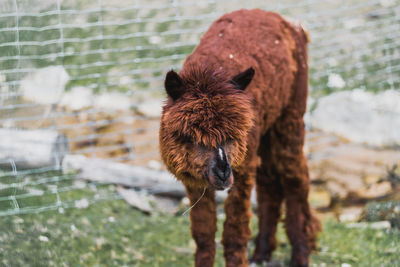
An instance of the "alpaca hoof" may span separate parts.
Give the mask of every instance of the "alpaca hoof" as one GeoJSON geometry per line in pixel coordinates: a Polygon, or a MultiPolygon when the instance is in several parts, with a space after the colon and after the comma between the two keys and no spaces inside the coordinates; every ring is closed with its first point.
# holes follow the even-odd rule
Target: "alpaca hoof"
{"type": "Polygon", "coordinates": [[[290,266],[291,267],[307,267],[309,266],[308,261],[302,263],[302,262],[295,261],[291,261],[290,266]]]}
{"type": "Polygon", "coordinates": [[[251,266],[258,265],[262,264],[264,261],[264,260],[257,258],[252,258],[248,260],[250,261],[249,262],[251,266]]]}
{"type": "Polygon", "coordinates": [[[290,264],[290,267],[308,267],[309,266],[307,262],[307,264],[301,264],[293,263],[295,264],[290,264]]]}
{"type": "Polygon", "coordinates": [[[254,254],[251,258],[250,256],[249,263],[250,263],[254,264],[253,263],[258,265],[263,263],[264,262],[268,262],[269,258],[269,255],[254,254]]]}

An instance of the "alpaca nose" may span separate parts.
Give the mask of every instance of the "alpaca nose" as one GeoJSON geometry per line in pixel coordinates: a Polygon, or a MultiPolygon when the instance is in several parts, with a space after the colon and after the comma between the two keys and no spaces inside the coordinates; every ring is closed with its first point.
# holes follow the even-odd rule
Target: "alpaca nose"
{"type": "Polygon", "coordinates": [[[217,179],[223,182],[225,182],[231,176],[232,170],[230,165],[226,157],[226,155],[223,149],[222,148],[218,148],[218,150],[216,154],[216,163],[213,169],[214,174],[217,179]]]}
{"type": "Polygon", "coordinates": [[[230,177],[231,173],[231,168],[229,164],[229,163],[224,166],[226,167],[220,168],[216,168],[215,171],[216,179],[217,177],[220,181],[224,182],[230,177]]]}

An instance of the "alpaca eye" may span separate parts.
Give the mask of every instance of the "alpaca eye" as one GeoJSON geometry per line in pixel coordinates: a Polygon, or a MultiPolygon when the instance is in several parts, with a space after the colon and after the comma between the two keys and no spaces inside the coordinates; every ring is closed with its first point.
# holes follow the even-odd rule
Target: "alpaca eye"
{"type": "Polygon", "coordinates": [[[192,137],[191,137],[187,135],[182,135],[181,137],[182,143],[187,144],[192,144],[193,142],[193,141],[192,137]]]}
{"type": "Polygon", "coordinates": [[[231,138],[227,138],[225,141],[225,145],[229,145],[229,144],[233,143],[234,140],[231,138]]]}

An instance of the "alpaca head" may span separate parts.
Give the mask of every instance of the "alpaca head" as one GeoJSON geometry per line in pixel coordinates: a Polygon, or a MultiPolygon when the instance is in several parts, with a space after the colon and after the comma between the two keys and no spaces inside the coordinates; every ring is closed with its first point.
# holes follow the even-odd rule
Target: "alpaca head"
{"type": "Polygon", "coordinates": [[[159,134],[160,142],[160,151],[164,162],[169,170],[180,180],[187,185],[202,187],[209,185],[215,189],[220,190],[231,187],[234,179],[231,169],[239,166],[246,156],[247,138],[248,133],[253,124],[254,116],[251,101],[244,90],[251,81],[255,71],[251,68],[233,77],[229,77],[221,71],[216,71],[212,68],[188,66],[179,75],[173,71],[168,72],[165,82],[166,91],[168,95],[168,99],[163,109],[159,134]]]}

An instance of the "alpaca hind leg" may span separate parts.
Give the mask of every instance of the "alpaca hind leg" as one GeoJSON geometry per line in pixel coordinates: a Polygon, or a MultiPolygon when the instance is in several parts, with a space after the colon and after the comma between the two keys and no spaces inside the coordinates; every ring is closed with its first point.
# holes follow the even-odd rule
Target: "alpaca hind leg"
{"type": "Polygon", "coordinates": [[[256,183],[256,187],[258,207],[257,213],[258,213],[259,232],[255,240],[256,247],[253,255],[250,260],[251,262],[258,263],[270,260],[272,252],[275,250],[277,245],[276,236],[277,225],[280,217],[280,213],[283,196],[282,187],[279,179],[273,166],[273,161],[270,148],[273,144],[272,136],[268,133],[263,138],[260,146],[259,153],[262,162],[260,167],[257,170],[256,183]]]}
{"type": "Polygon", "coordinates": [[[304,135],[305,135],[303,119],[295,109],[288,109],[280,119],[275,123],[274,130],[274,134],[278,137],[276,141],[279,145],[273,153],[276,157],[277,162],[276,166],[280,176],[286,205],[286,214],[285,223],[286,231],[292,246],[291,266],[308,266],[308,258],[312,250],[316,248],[317,233],[321,230],[320,222],[313,216],[308,202],[309,184],[309,177],[306,159],[303,153],[304,135]]]}

